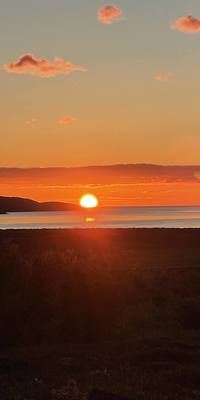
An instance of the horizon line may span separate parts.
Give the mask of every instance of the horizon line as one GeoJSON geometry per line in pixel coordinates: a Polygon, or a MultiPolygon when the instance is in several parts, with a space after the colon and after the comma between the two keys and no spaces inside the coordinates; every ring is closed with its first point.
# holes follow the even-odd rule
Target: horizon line
{"type": "Polygon", "coordinates": [[[93,168],[102,168],[123,167],[129,167],[133,166],[146,167],[161,167],[166,168],[166,167],[170,168],[177,167],[185,168],[190,167],[200,167],[200,161],[199,164],[172,164],[146,163],[142,162],[140,163],[126,163],[106,164],[93,164],[89,165],[61,166],[26,166],[22,167],[20,166],[0,166],[0,170],[16,169],[21,170],[26,170],[41,169],[39,170],[48,169],[58,169],[56,170],[63,169],[77,169],[84,168],[82,169],[93,168]]]}

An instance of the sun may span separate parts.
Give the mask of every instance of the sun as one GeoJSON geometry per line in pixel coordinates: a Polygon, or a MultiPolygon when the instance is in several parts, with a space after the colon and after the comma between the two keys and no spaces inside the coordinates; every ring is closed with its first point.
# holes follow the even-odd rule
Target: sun
{"type": "Polygon", "coordinates": [[[96,208],[98,205],[98,200],[94,195],[90,194],[86,194],[82,196],[80,200],[80,205],[84,208],[96,208]]]}

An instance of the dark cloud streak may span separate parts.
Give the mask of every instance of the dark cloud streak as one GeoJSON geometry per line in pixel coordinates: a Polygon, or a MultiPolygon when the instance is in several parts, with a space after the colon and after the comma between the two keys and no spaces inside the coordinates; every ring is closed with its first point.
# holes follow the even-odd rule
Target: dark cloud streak
{"type": "Polygon", "coordinates": [[[180,183],[184,182],[191,183],[200,182],[200,166],[165,166],[145,164],[131,164],[127,165],[96,166],[69,168],[5,168],[0,168],[0,183],[6,183],[10,184],[11,182],[30,183],[42,183],[60,185],[83,183],[99,184],[110,183],[124,184],[127,183],[161,183],[159,182],[168,183],[172,182],[180,183]]]}

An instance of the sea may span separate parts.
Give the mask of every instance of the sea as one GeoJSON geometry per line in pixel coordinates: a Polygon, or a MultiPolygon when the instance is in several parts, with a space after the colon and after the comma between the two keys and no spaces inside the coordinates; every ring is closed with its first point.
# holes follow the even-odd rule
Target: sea
{"type": "Polygon", "coordinates": [[[162,206],[158,207],[153,206],[149,207],[101,207],[89,210],[84,209],[79,211],[67,212],[22,212],[3,214],[0,215],[0,230],[17,229],[49,229],[100,228],[200,228],[200,206],[190,206],[170,207],[162,206]]]}

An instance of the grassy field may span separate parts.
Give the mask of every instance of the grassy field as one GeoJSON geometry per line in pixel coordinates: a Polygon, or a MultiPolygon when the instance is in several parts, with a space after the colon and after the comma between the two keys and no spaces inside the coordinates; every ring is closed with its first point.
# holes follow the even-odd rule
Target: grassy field
{"type": "Polygon", "coordinates": [[[133,229],[131,230],[98,230],[0,231],[0,319],[1,323],[0,336],[0,396],[3,400],[84,399],[90,390],[97,388],[124,395],[133,399],[162,400],[167,399],[188,400],[200,398],[200,230],[188,229],[184,230],[168,229],[133,229]]]}

